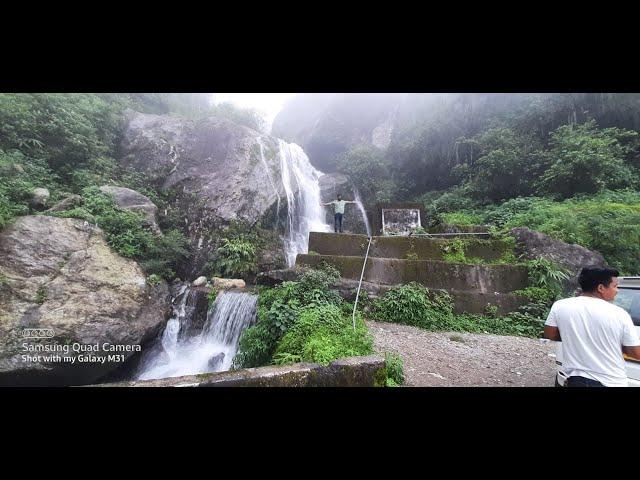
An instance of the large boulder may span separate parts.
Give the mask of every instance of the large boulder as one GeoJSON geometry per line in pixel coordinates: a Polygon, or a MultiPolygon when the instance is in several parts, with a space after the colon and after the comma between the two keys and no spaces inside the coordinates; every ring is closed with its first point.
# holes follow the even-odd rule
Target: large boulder
{"type": "Polygon", "coordinates": [[[148,227],[150,227],[155,233],[160,234],[161,232],[158,225],[157,218],[157,214],[158,210],[155,204],[147,197],[134,190],[123,187],[105,185],[98,188],[104,193],[112,196],[115,202],[120,208],[142,214],[148,227]]]}
{"type": "Polygon", "coordinates": [[[601,267],[606,265],[606,261],[600,253],[576,244],[570,244],[554,239],[543,233],[531,230],[525,227],[512,228],[510,232],[516,239],[516,245],[515,254],[525,259],[545,258],[569,270],[570,278],[566,287],[568,291],[574,290],[578,286],[577,277],[582,268],[588,266],[596,266],[601,267]]]}
{"type": "Polygon", "coordinates": [[[122,144],[122,164],[144,173],[150,180],[158,182],[164,188],[180,187],[180,194],[187,194],[191,201],[195,200],[204,206],[208,217],[200,220],[245,220],[252,223],[259,219],[278,199],[286,197],[280,181],[280,168],[279,147],[276,139],[235,123],[224,118],[210,117],[196,121],[176,116],[144,114],[128,110],[122,144]]]}
{"type": "Polygon", "coordinates": [[[27,216],[18,218],[0,233],[0,385],[75,385],[92,383],[122,366],[123,362],[161,332],[170,309],[168,288],[165,282],[154,285],[147,283],[143,272],[135,261],[121,257],[111,250],[104,238],[101,230],[77,219],[42,216],[27,216]],[[22,338],[26,335],[41,338],[22,338]]]}

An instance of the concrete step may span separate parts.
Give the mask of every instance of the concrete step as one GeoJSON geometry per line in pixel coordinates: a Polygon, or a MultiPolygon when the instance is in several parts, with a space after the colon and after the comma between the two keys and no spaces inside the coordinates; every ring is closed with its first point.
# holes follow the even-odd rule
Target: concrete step
{"type": "MultiPolygon", "coordinates": [[[[498,314],[503,315],[516,310],[530,301],[526,298],[510,293],[484,293],[472,291],[449,290],[449,294],[454,301],[454,313],[467,313],[484,314],[488,305],[498,306],[498,314]]],[[[263,272],[257,276],[257,283],[263,285],[274,286],[286,281],[297,281],[303,272],[292,269],[285,269],[263,272]]],[[[360,280],[341,278],[331,287],[339,292],[342,297],[350,301],[354,301],[360,280]]],[[[370,298],[381,297],[394,286],[363,281],[361,287],[361,295],[365,290],[370,298]]],[[[436,292],[445,290],[432,290],[436,292]]]]}
{"type": "MultiPolygon", "coordinates": [[[[453,243],[455,239],[443,238],[385,236],[373,237],[369,253],[369,257],[405,259],[411,258],[421,260],[441,260],[446,252],[445,248],[453,243]]],[[[368,239],[367,235],[341,234],[318,232],[310,232],[308,251],[323,255],[364,256],[367,249],[368,239]]],[[[477,238],[462,238],[456,241],[461,241],[465,247],[465,254],[467,258],[478,258],[490,261],[497,260],[512,248],[503,241],[477,238]]]]}
{"type": "MultiPolygon", "coordinates": [[[[480,293],[509,292],[528,287],[528,273],[526,267],[511,265],[474,265],[450,263],[436,260],[406,260],[391,258],[383,258],[369,257],[367,261],[363,279],[369,282],[390,285],[404,284],[414,281],[435,289],[471,291],[480,293]]],[[[343,278],[359,280],[362,270],[363,258],[359,256],[325,255],[299,254],[296,261],[296,265],[315,267],[325,262],[337,268],[343,278]]]]}

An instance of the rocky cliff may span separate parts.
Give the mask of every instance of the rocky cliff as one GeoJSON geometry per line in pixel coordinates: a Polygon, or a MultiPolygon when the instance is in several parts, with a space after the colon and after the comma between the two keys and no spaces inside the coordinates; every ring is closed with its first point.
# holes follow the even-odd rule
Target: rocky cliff
{"type": "Polygon", "coordinates": [[[389,145],[404,109],[406,94],[370,94],[300,94],[292,99],[275,118],[272,129],[273,135],[298,144],[304,148],[314,166],[325,172],[334,171],[335,166],[332,160],[338,154],[357,144],[369,144],[385,150],[389,145]]]}
{"type": "MultiPolygon", "coordinates": [[[[143,114],[129,110],[125,116],[125,126],[121,146],[121,164],[146,175],[148,179],[162,189],[173,189],[175,196],[173,207],[184,220],[185,228],[196,251],[196,256],[186,275],[199,275],[211,248],[211,232],[234,221],[253,225],[262,219],[271,226],[277,223],[276,214],[286,215],[286,195],[281,179],[281,161],[278,139],[260,133],[222,118],[214,117],[196,120],[176,116],[143,114]]],[[[273,263],[279,266],[285,259],[274,258],[273,263]]],[[[266,252],[267,257],[277,257],[279,252],[266,252]]]]}

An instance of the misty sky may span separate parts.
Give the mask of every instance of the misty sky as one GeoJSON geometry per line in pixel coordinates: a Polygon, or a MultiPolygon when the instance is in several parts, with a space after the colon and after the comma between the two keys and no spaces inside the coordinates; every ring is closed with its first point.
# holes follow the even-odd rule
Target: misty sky
{"type": "Polygon", "coordinates": [[[231,102],[240,107],[248,108],[252,108],[257,110],[264,114],[265,118],[270,126],[275,117],[282,108],[285,101],[295,95],[294,93],[216,93],[212,95],[214,103],[231,102]]]}

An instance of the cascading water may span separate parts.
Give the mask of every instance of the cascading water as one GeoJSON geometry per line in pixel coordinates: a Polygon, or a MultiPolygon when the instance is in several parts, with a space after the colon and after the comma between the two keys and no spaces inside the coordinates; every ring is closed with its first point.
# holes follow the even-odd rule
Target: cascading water
{"type": "Polygon", "coordinates": [[[207,319],[200,332],[187,333],[193,317],[185,307],[190,290],[186,285],[179,293],[182,297],[163,333],[161,341],[161,350],[144,363],[136,379],[145,380],[230,370],[237,349],[241,333],[249,326],[255,322],[258,296],[249,293],[224,291],[219,293],[214,303],[207,313],[207,319]]]}
{"type": "Polygon", "coordinates": [[[302,148],[295,144],[289,144],[278,138],[282,181],[287,199],[287,226],[285,244],[285,251],[288,267],[293,267],[298,253],[306,253],[308,248],[308,236],[310,231],[322,231],[327,232],[331,231],[330,226],[324,223],[324,211],[322,206],[318,179],[323,174],[312,166],[302,148]]]}
{"type": "Polygon", "coordinates": [[[361,214],[366,227],[368,237],[371,237],[371,229],[367,215],[363,205],[360,198],[359,192],[354,186],[353,188],[356,204],[361,214]]]}
{"type": "Polygon", "coordinates": [[[264,155],[264,146],[259,136],[257,139],[260,151],[260,157],[270,183],[276,195],[277,203],[276,218],[279,218],[280,204],[280,194],[272,177],[264,155]]]}

